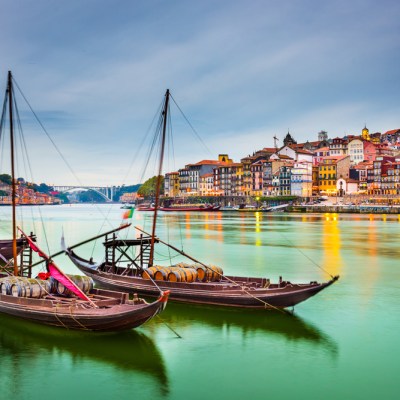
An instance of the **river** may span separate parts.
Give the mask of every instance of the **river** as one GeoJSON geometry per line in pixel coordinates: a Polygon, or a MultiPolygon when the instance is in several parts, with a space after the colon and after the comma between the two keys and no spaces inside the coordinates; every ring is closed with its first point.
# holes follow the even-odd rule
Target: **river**
{"type": "MultiPolygon", "coordinates": [[[[117,334],[93,334],[40,326],[0,315],[0,391],[2,399],[129,399],[361,399],[397,399],[400,351],[398,345],[400,293],[399,243],[400,217],[395,215],[295,214],[219,213],[160,213],[158,235],[204,262],[222,266],[226,273],[257,276],[294,281],[328,280],[330,275],[340,274],[340,280],[325,291],[296,307],[292,316],[273,311],[244,311],[184,305],[169,303],[162,316],[133,331],[117,334]],[[178,338],[164,322],[177,331],[182,338],[178,338]]],[[[120,224],[122,211],[118,205],[62,205],[64,206],[18,207],[19,224],[27,231],[34,230],[43,249],[51,253],[59,250],[62,230],[69,246],[120,224]]],[[[10,211],[8,207],[0,207],[0,238],[8,238],[10,233],[10,211]]],[[[79,253],[99,259],[104,255],[100,241],[85,246],[79,253]]],[[[132,223],[149,230],[151,222],[149,213],[134,212],[132,223]]],[[[181,260],[164,248],[156,253],[156,263],[165,264],[181,260]]],[[[62,255],[56,259],[65,272],[77,273],[76,268],[62,255]]],[[[122,234],[134,235],[134,229],[122,234]]]]}

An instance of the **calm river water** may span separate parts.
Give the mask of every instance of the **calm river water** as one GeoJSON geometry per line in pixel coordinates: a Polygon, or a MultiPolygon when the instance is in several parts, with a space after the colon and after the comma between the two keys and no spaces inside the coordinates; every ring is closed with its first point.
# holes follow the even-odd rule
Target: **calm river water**
{"type": "MultiPolygon", "coordinates": [[[[161,320],[156,319],[138,329],[120,334],[90,334],[40,326],[0,315],[0,399],[131,399],[370,399],[398,399],[400,352],[398,337],[400,329],[400,251],[399,244],[400,220],[398,216],[371,215],[219,213],[182,214],[160,213],[158,235],[202,261],[222,266],[226,273],[269,277],[276,281],[279,276],[292,281],[326,280],[330,277],[317,266],[341,277],[339,282],[296,308],[294,316],[268,311],[239,311],[180,305],[170,303],[161,317],[183,337],[179,339],[161,320]]],[[[122,212],[117,205],[74,205],[68,206],[19,207],[19,220],[27,232],[34,229],[44,250],[54,252],[59,250],[62,230],[69,245],[119,225],[122,212]]],[[[3,206],[0,210],[0,238],[9,237],[10,209],[3,206]]],[[[84,246],[80,253],[97,259],[103,257],[102,244],[84,246]]],[[[132,223],[150,230],[150,216],[146,213],[135,213],[132,223]]],[[[157,262],[166,264],[173,255],[164,247],[156,253],[157,262]]],[[[62,255],[57,262],[66,272],[77,273],[76,268],[62,255]]]]}

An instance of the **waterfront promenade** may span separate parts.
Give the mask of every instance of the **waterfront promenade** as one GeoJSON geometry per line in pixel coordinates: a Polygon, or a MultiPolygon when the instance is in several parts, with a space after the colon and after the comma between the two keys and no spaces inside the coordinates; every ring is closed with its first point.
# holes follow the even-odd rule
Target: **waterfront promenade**
{"type": "Polygon", "coordinates": [[[355,214],[359,213],[363,214],[400,214],[400,196],[393,195],[384,197],[374,197],[366,195],[350,195],[342,197],[328,197],[327,200],[313,204],[307,203],[309,204],[295,204],[287,209],[288,212],[324,213],[350,213],[355,214]]]}

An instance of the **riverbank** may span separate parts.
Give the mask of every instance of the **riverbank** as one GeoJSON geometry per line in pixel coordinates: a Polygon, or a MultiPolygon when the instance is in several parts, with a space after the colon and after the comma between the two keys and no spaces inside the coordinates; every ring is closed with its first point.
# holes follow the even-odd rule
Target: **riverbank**
{"type": "Polygon", "coordinates": [[[296,213],[348,213],[355,214],[400,214],[400,207],[398,206],[365,205],[323,205],[296,205],[288,207],[286,211],[296,213]]]}

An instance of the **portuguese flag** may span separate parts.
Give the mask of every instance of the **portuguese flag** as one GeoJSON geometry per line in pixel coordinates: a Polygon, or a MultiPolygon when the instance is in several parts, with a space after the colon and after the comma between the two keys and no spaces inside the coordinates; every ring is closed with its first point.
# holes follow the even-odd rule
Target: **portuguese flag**
{"type": "Polygon", "coordinates": [[[125,219],[129,219],[132,218],[134,210],[133,208],[128,210],[127,210],[123,213],[123,217],[121,218],[125,219]]]}

